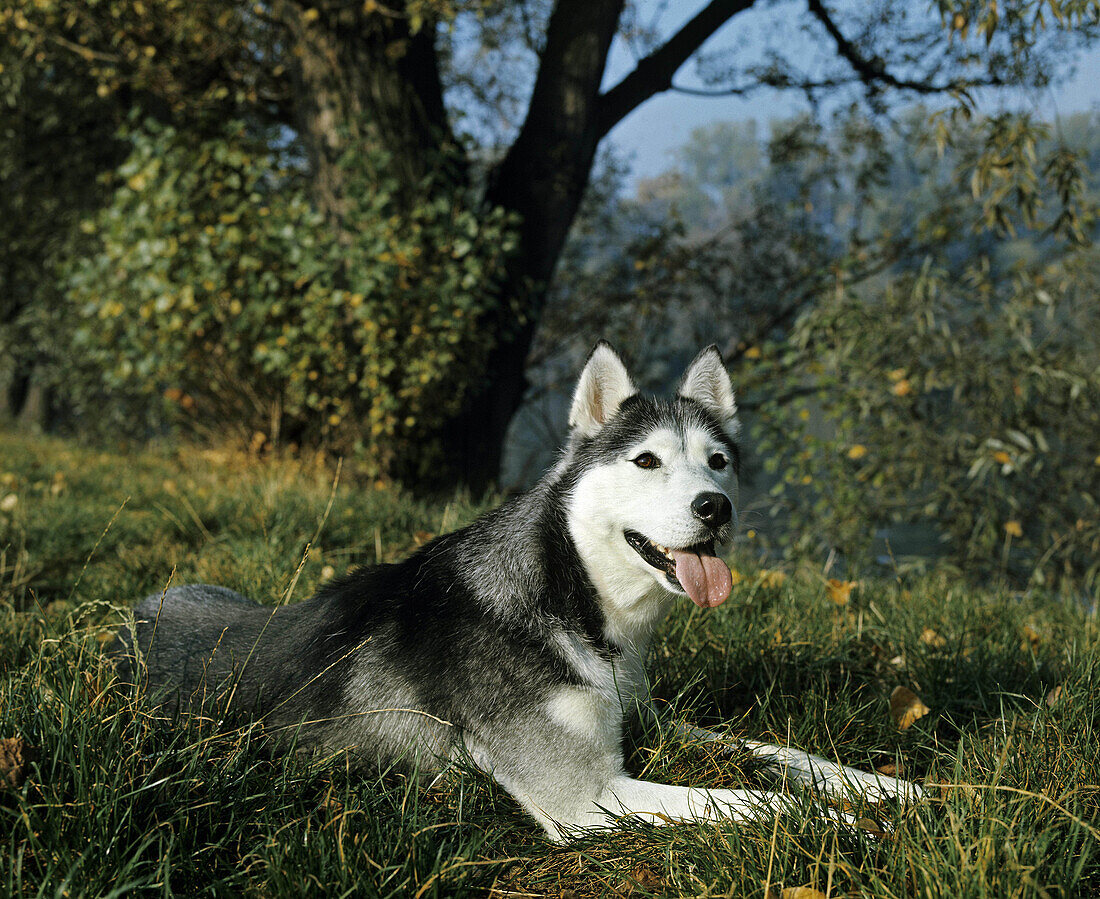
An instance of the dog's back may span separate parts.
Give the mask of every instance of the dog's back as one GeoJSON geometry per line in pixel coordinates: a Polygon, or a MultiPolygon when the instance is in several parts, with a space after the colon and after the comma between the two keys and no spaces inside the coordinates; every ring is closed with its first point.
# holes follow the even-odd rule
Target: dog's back
{"type": "Polygon", "coordinates": [[[151,702],[169,712],[185,710],[221,720],[259,720],[276,735],[295,737],[299,746],[318,751],[347,750],[355,760],[389,762],[403,757],[412,764],[432,767],[436,756],[447,756],[453,734],[434,716],[410,713],[421,699],[388,660],[392,629],[384,623],[363,593],[374,582],[388,580],[384,568],[365,571],[306,601],[283,606],[260,605],[231,590],[209,585],[184,585],[147,597],[135,610],[136,640],[125,628],[111,648],[123,677],[146,688],[151,702]],[[362,694],[366,703],[349,704],[351,693],[362,694]],[[357,603],[348,602],[349,594],[359,595],[357,603]]]}
{"type": "MultiPolygon", "coordinates": [[[[573,596],[572,584],[548,585],[547,571],[560,581],[568,576],[547,562],[541,538],[518,552],[518,522],[530,523],[535,497],[518,498],[469,527],[433,541],[402,562],[361,569],[327,584],[311,599],[278,607],[256,604],[230,589],[201,585],[179,587],[148,597],[135,609],[137,644],[126,630],[112,647],[125,675],[148,690],[151,700],[167,710],[188,709],[219,719],[247,715],[278,732],[295,734],[299,745],[323,752],[346,750],[362,761],[407,761],[427,771],[461,751],[516,739],[515,723],[537,713],[548,692],[560,683],[577,681],[560,652],[544,621],[554,622],[553,631],[576,626],[562,608],[548,605],[554,595],[573,596]]],[[[509,755],[522,754],[518,744],[502,751],[509,755]]],[[[564,566],[576,575],[578,564],[564,566]]]]}

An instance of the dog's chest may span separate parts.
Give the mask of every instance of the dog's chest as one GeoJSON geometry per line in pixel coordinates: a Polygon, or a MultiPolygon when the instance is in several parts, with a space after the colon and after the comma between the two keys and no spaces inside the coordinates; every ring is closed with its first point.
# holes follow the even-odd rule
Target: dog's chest
{"type": "Polygon", "coordinates": [[[607,745],[618,741],[622,731],[623,711],[618,698],[604,691],[589,687],[563,686],[554,691],[547,703],[547,711],[553,722],[566,730],[571,737],[607,745]]]}
{"type": "Polygon", "coordinates": [[[562,685],[552,690],[546,704],[546,711],[555,724],[565,729],[573,738],[598,742],[609,747],[619,745],[624,717],[634,709],[646,687],[640,654],[634,653],[626,654],[613,661],[599,657],[585,647],[583,651],[573,646],[572,660],[574,669],[580,674],[582,683],[562,685]]]}

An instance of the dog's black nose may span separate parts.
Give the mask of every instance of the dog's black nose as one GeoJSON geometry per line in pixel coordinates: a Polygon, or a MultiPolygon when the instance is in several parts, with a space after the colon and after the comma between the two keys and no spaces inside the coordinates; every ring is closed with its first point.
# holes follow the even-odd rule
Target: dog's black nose
{"type": "Polygon", "coordinates": [[[694,516],[713,529],[719,528],[730,522],[732,515],[732,505],[730,501],[724,494],[716,492],[707,492],[697,495],[691,504],[691,509],[694,516]]]}

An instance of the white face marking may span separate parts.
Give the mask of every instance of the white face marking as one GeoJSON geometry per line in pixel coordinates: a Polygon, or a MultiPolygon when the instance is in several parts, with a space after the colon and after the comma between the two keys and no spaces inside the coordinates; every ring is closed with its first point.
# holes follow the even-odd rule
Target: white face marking
{"type": "Polygon", "coordinates": [[[658,429],[628,450],[624,460],[615,465],[612,478],[618,482],[617,519],[621,530],[636,530],[651,540],[673,548],[685,548],[708,538],[706,530],[691,512],[691,503],[700,493],[717,492],[736,502],[737,480],[731,463],[719,471],[711,467],[708,461],[718,452],[728,459],[728,449],[703,429],[690,427],[682,437],[670,429],[658,429]],[[659,467],[642,470],[631,461],[647,451],[659,460],[659,467]]]}
{"type": "Polygon", "coordinates": [[[624,540],[624,531],[632,530],[665,547],[681,549],[709,539],[711,535],[692,513],[691,502],[702,492],[721,492],[736,505],[737,480],[727,447],[703,428],[689,427],[683,435],[668,427],[654,430],[628,449],[616,463],[598,465],[580,477],[570,499],[569,526],[578,550],[604,601],[608,627],[629,641],[637,640],[661,618],[674,589],[662,573],[644,561],[624,540]],[[633,460],[648,452],[660,461],[656,468],[640,468],[633,460]],[[721,471],[710,467],[709,459],[719,452],[730,462],[721,471]]]}

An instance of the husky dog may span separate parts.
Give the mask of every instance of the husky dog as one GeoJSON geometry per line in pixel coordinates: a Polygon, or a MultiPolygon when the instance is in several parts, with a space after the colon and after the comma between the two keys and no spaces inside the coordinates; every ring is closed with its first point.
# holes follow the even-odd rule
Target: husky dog
{"type": "MultiPolygon", "coordinates": [[[[147,598],[136,610],[136,641],[124,632],[114,650],[129,660],[129,670],[169,707],[202,708],[210,699],[297,736],[298,745],[322,752],[347,751],[356,762],[406,760],[423,772],[465,757],[492,776],[539,822],[553,841],[612,824],[624,814],[656,822],[755,818],[789,809],[792,799],[773,792],[668,786],[631,778],[625,771],[621,742],[627,713],[651,710],[642,666],[655,628],[681,596],[708,610],[722,603],[732,590],[731,571],[716,553],[737,524],[738,426],[734,394],[718,350],[710,346],[690,364],[671,402],[642,397],[614,349],[602,341],[595,347],[579,379],[571,405],[569,441],[557,464],[531,489],[458,531],[436,538],[401,563],[361,569],[325,585],[311,600],[280,607],[260,606],[223,587],[181,586],[147,598]]],[[[839,795],[905,799],[920,796],[911,783],[856,771],[792,749],[745,741],[739,744],[785,777],[839,795]]],[[[707,731],[688,729],[696,737],[718,739],[707,731]]]]}

